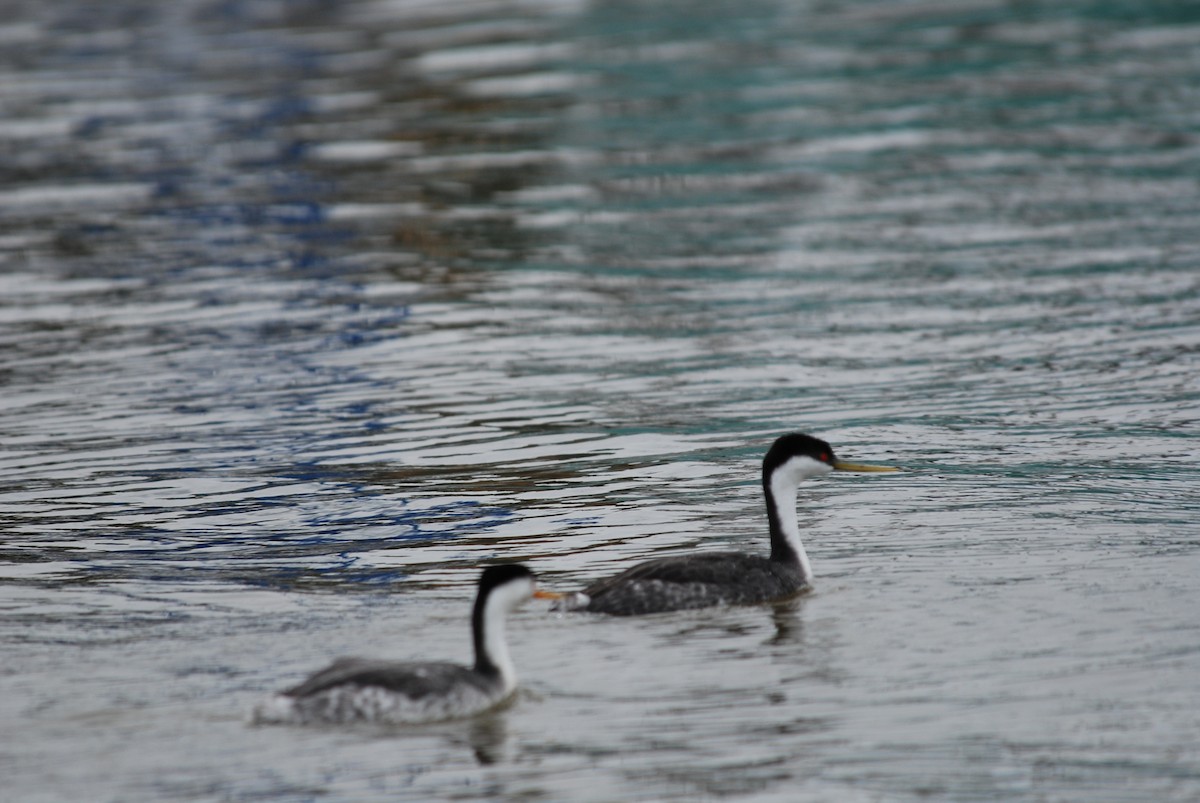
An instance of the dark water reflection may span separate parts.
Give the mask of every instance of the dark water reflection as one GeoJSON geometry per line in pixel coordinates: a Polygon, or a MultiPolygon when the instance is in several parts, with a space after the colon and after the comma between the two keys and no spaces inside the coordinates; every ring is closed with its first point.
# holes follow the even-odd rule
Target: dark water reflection
{"type": "Polygon", "coordinates": [[[1199,794],[1196,447],[1200,326],[1200,144],[1196,132],[1200,18],[1188,3],[934,3],[220,2],[12,4],[0,31],[0,632],[5,646],[0,774],[19,800],[399,799],[1190,800],[1199,794]],[[396,733],[260,731],[243,725],[249,702],[339,653],[461,658],[474,568],[490,559],[525,559],[563,588],[653,554],[762,540],[755,464],[772,435],[797,428],[825,434],[845,456],[904,464],[905,475],[821,481],[801,494],[820,588],[794,605],[617,622],[520,613],[510,629],[526,689],[513,707],[478,722],[396,733]]]}

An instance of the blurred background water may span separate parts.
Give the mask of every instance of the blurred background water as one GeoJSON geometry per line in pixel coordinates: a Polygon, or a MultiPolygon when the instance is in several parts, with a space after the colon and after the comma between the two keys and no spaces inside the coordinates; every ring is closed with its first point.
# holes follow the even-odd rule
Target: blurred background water
{"type": "Polygon", "coordinates": [[[6,800],[1194,800],[1200,797],[1200,471],[1200,11],[1192,3],[1093,1],[580,2],[576,0],[217,0],[14,3],[0,25],[0,768],[6,800]],[[843,457],[904,465],[904,475],[825,478],[801,489],[818,592],[791,605],[613,620],[522,611],[509,628],[524,689],[513,707],[473,721],[391,732],[249,728],[249,705],[339,654],[466,659],[468,611],[478,565],[519,558],[563,590],[661,551],[766,547],[757,464],[774,435],[796,429],[829,438],[843,457]]]}

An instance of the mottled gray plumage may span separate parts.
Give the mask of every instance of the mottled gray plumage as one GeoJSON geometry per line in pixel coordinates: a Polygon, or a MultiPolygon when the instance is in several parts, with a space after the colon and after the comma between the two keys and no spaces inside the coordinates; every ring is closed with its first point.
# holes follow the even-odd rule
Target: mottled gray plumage
{"type": "Polygon", "coordinates": [[[498,673],[483,674],[465,666],[448,662],[397,662],[349,657],[344,657],[284,693],[297,698],[309,697],[339,685],[374,686],[403,695],[415,701],[431,696],[444,695],[458,685],[468,685],[485,692],[502,684],[498,673]]]}
{"type": "Polygon", "coordinates": [[[284,722],[292,724],[368,722],[382,724],[408,724],[441,720],[488,708],[502,701],[510,694],[500,673],[483,674],[469,667],[448,662],[406,663],[356,658],[342,658],[300,684],[267,701],[255,714],[258,722],[284,722]]]}
{"type": "Polygon", "coordinates": [[[582,591],[588,600],[584,609],[591,612],[619,615],[639,615],[665,611],[703,608],[718,605],[742,605],[762,603],[795,595],[807,589],[808,584],[796,565],[773,561],[766,557],[733,552],[714,552],[652,560],[633,567],[618,575],[592,584],[582,591]]]}

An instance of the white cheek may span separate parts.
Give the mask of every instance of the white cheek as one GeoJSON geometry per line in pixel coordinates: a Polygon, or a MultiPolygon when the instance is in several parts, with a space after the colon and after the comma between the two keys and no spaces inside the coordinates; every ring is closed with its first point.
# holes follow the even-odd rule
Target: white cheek
{"type": "Polygon", "coordinates": [[[805,479],[818,476],[822,476],[832,472],[833,468],[829,464],[804,456],[791,458],[786,465],[786,477],[793,484],[798,484],[805,479]]]}

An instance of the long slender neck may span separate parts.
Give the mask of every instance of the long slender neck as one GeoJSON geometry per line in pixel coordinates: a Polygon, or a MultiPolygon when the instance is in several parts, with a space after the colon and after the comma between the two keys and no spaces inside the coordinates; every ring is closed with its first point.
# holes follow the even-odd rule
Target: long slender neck
{"type": "Polygon", "coordinates": [[[500,677],[507,689],[515,687],[515,670],[510,657],[505,636],[505,621],[506,607],[501,599],[496,598],[504,592],[501,588],[487,598],[476,601],[472,619],[475,660],[474,671],[487,675],[500,677]]]}
{"type": "Polygon", "coordinates": [[[796,478],[783,470],[777,470],[763,477],[763,485],[768,517],[771,548],[770,560],[798,568],[804,581],[812,580],[812,568],[801,539],[797,515],[796,478]]]}

